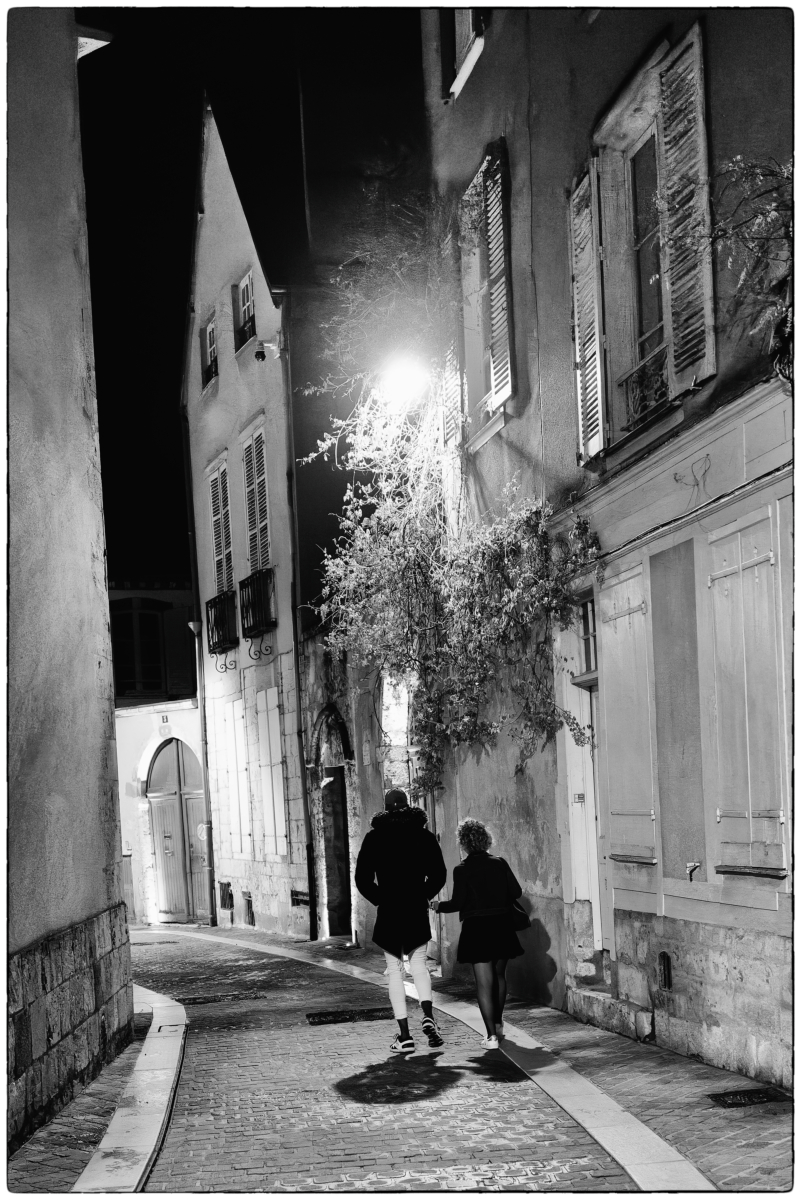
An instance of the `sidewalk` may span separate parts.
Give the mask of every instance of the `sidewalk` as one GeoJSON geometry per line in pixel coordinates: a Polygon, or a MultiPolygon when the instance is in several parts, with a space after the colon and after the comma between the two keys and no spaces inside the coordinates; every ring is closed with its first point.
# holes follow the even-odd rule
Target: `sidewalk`
{"type": "Polygon", "coordinates": [[[69,1192],[82,1174],[103,1137],[133,1072],[150,1025],[150,1016],[136,1016],[134,1024],[134,1041],[49,1123],[38,1130],[8,1161],[7,1184],[9,1191],[16,1193],[54,1193],[69,1192]]]}
{"type": "MultiPolygon", "coordinates": [[[[311,944],[252,931],[203,929],[222,944],[225,968],[215,954],[212,941],[176,937],[171,947],[135,950],[137,979],[141,968],[152,972],[143,982],[186,1000],[196,995],[213,1001],[187,1009],[192,1023],[187,1058],[201,1019],[204,1026],[204,1067],[192,1066],[214,1077],[215,1033],[230,1047],[233,1030],[245,1029],[257,1045],[263,1032],[278,1038],[276,1087],[301,1084],[316,1059],[321,1091],[312,1098],[296,1090],[287,1111],[304,1112],[291,1149],[332,1170],[341,1163],[359,1166],[358,1174],[291,1173],[280,1185],[291,1190],[335,1189],[379,1190],[380,1176],[369,1171],[366,1135],[375,1154],[378,1133],[383,1155],[389,1154],[372,1105],[385,1103],[394,1086],[403,1093],[406,1177],[395,1176],[394,1188],[437,1190],[459,1186],[493,1190],[512,1186],[519,1190],[632,1190],[633,1184],[580,1126],[526,1080],[524,1112],[520,1108],[520,1074],[507,1061],[505,1081],[512,1093],[501,1099],[495,1075],[489,1088],[484,1064],[497,1056],[481,1053],[476,1036],[457,1022],[441,1018],[448,1045],[436,1072],[412,1098],[402,1074],[415,1062],[436,1060],[438,1052],[417,1054],[405,1065],[389,1058],[385,1048],[395,1029],[390,1021],[309,1027],[304,1014],[312,1009],[387,1005],[385,994],[339,975],[235,948],[232,941],[291,948],[318,962],[325,958],[382,973],[384,957],[371,948],[347,949],[342,938],[311,944]],[[342,1078],[362,1058],[353,1077],[372,1097],[341,1112],[342,1078]],[[343,1144],[331,1145],[311,1116],[320,1104],[341,1135],[347,1125],[353,1136],[343,1144]],[[452,1122],[454,1112],[480,1125],[484,1133],[467,1147],[452,1122]],[[425,1111],[435,1080],[438,1111],[425,1111]],[[518,1120],[518,1141],[507,1132],[518,1120]],[[451,1072],[443,1089],[440,1067],[451,1072]],[[262,996],[246,1000],[249,990],[262,996]]],[[[721,1190],[788,1190],[792,1181],[791,1104],[771,1104],[736,1110],[716,1108],[706,1093],[758,1086],[754,1081],[578,1023],[564,1014],[511,1000],[508,1021],[530,1033],[693,1163],[721,1190]]],[[[240,1114],[239,1147],[266,1151],[265,1137],[273,1137],[271,1153],[254,1169],[261,1186],[277,1187],[275,1155],[290,1130],[266,1132],[268,1108],[248,1094],[248,1086],[263,1097],[264,1064],[250,1061],[246,1074],[249,1085],[229,1096],[224,1081],[214,1111],[226,1140],[230,1134],[231,1114],[240,1114]]],[[[170,1190],[170,1173],[194,1168],[169,1137],[148,1189],[170,1190]]],[[[197,1186],[231,1189],[235,1162],[228,1167],[209,1137],[202,1154],[215,1156],[214,1184],[197,1175],[197,1186]]],[[[203,1103],[191,1103],[190,1090],[180,1089],[173,1126],[181,1110],[186,1130],[209,1117],[203,1103]]],[[[472,998],[472,988],[435,983],[440,996],[472,998]]]]}

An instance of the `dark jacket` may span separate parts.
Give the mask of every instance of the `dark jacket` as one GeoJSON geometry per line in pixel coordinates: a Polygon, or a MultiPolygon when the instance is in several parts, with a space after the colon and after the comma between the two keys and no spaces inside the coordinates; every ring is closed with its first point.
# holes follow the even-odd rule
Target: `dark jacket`
{"type": "Polygon", "coordinates": [[[372,829],[365,836],[356,864],[355,882],[360,894],[379,908],[372,940],[381,948],[399,957],[428,942],[431,937],[427,902],[445,885],[447,871],[437,839],[426,827],[427,817],[423,809],[412,806],[396,810],[379,812],[371,820],[372,829]]]}
{"type": "Polygon", "coordinates": [[[468,855],[466,859],[455,867],[453,873],[453,889],[451,901],[440,902],[439,912],[459,912],[461,921],[470,916],[486,916],[507,914],[513,900],[521,897],[522,889],[511,869],[503,858],[492,856],[483,850],[468,855]]]}

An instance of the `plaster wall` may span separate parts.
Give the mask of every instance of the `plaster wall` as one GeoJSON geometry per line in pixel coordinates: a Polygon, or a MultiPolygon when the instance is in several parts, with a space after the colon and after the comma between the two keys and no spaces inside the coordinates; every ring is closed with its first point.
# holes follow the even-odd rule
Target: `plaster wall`
{"type": "Polygon", "coordinates": [[[199,583],[204,617],[203,648],[208,739],[208,762],[216,881],[231,882],[235,908],[218,912],[220,922],[245,922],[244,893],[250,893],[256,927],[308,935],[308,909],[292,904],[292,894],[308,891],[301,779],[302,762],[297,738],[298,704],[293,655],[292,574],[292,512],[288,496],[289,446],[286,385],[282,357],[267,347],[264,362],[254,358],[258,341],[277,343],[282,327],[282,311],[275,303],[262,270],[211,111],[207,109],[204,128],[201,208],[196,235],[193,312],[187,347],[185,401],[190,433],[193,497],[197,535],[199,583]],[[270,529],[270,561],[274,571],[277,627],[252,647],[241,638],[235,650],[217,660],[208,653],[205,602],[216,594],[208,474],[219,465],[227,463],[235,589],[252,571],[247,559],[247,532],[242,459],[244,441],[259,427],[264,430],[270,529]],[[266,845],[256,693],[274,687],[279,689],[287,854],[271,853],[266,845]],[[235,768],[228,756],[225,726],[226,704],[242,700],[246,754],[242,784],[250,816],[250,849],[233,849],[231,811],[235,768]],[[256,336],[235,352],[231,290],[252,269],[256,336]],[[213,315],[217,336],[219,375],[203,388],[201,336],[213,315]]]}
{"type": "Polygon", "coordinates": [[[76,64],[77,36],[71,9],[16,9],[8,13],[8,127],[9,445],[10,526],[9,530],[8,841],[9,950],[15,951],[110,908],[121,899],[119,820],[111,658],[83,179],[81,161],[76,64]]]}
{"type": "MultiPolygon", "coordinates": [[[[785,161],[791,154],[792,15],[787,9],[751,10],[641,8],[635,9],[495,9],[492,14],[482,53],[455,103],[441,101],[438,10],[423,11],[424,68],[435,180],[442,189],[460,194],[478,169],[485,144],[503,135],[507,139],[511,176],[511,241],[513,305],[517,344],[517,393],[512,421],[474,455],[474,485],[478,509],[486,512],[503,483],[519,470],[525,495],[544,493],[557,500],[591,482],[576,466],[578,431],[572,366],[571,289],[567,226],[567,196],[573,182],[585,170],[593,131],[601,116],[660,41],[675,42],[700,18],[704,42],[707,132],[712,175],[734,156],[785,161]],[[778,81],[766,103],[765,80],[778,81]]],[[[717,376],[685,403],[685,420],[694,419],[769,371],[763,338],[749,338],[722,323],[717,341],[717,376]]],[[[719,316],[723,315],[735,281],[723,255],[715,263],[715,286],[719,316]]]]}

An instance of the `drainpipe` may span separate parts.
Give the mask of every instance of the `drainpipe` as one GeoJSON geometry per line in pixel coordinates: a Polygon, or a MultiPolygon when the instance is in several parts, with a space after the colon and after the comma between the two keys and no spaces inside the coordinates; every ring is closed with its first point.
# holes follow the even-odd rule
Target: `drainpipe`
{"type": "Polygon", "coordinates": [[[300,774],[307,863],[309,902],[309,941],[318,940],[317,894],[314,850],[303,732],[303,718],[299,647],[300,639],[300,623],[298,611],[299,567],[294,438],[291,373],[288,339],[289,311],[289,293],[284,293],[281,299],[281,318],[282,342],[281,357],[287,417],[287,495],[291,516],[291,606],[293,625],[293,652],[296,683],[296,714],[298,749],[301,766],[300,774]]]}

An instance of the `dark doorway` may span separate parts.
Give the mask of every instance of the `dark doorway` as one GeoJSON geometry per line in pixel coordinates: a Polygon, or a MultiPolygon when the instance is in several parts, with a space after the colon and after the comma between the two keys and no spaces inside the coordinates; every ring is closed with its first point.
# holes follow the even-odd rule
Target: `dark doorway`
{"type": "Polygon", "coordinates": [[[324,837],[329,936],[351,934],[350,857],[344,767],[325,768],[322,795],[323,829],[324,837]]]}

